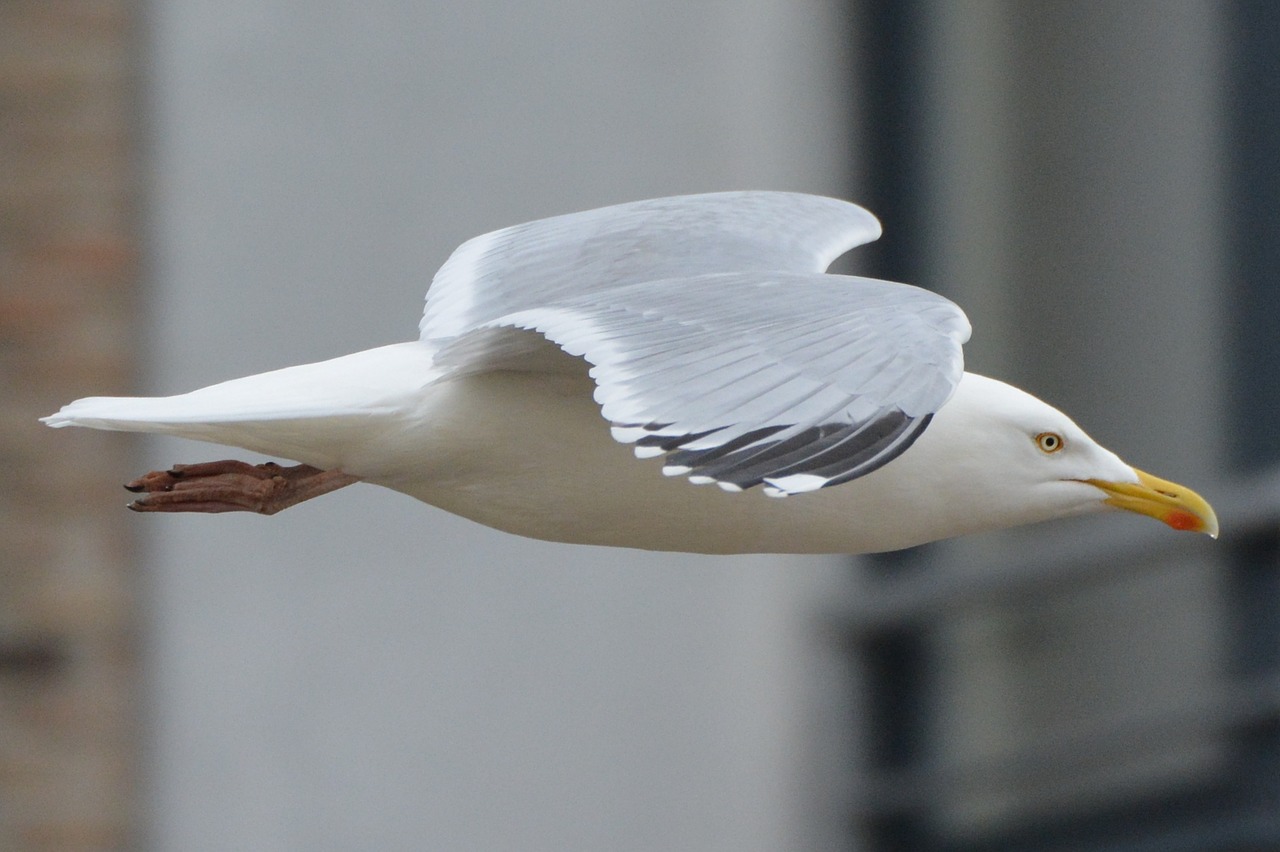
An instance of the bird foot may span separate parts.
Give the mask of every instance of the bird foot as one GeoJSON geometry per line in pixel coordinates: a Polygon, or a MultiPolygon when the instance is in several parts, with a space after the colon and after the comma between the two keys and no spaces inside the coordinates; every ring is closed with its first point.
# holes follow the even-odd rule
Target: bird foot
{"type": "Polygon", "coordinates": [[[164,471],[153,471],[126,484],[125,489],[144,495],[127,506],[137,512],[191,512],[212,513],[243,511],[272,515],[286,508],[356,482],[359,478],[337,471],[328,471],[302,464],[287,467],[271,462],[255,465],[233,460],[176,466],[164,471]]]}

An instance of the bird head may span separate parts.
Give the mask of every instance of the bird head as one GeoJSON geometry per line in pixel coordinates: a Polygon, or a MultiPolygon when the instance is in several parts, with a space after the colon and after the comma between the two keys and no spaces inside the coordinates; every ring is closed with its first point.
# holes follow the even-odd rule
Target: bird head
{"type": "Polygon", "coordinates": [[[966,373],[952,401],[939,413],[941,431],[961,434],[959,444],[953,436],[950,446],[969,446],[966,474],[978,481],[974,494],[990,495],[1013,524],[1112,509],[1124,510],[1154,518],[1177,530],[1201,532],[1216,538],[1219,530],[1217,518],[1209,503],[1193,490],[1134,468],[1097,443],[1064,413],[1030,394],[999,381],[966,373]]]}

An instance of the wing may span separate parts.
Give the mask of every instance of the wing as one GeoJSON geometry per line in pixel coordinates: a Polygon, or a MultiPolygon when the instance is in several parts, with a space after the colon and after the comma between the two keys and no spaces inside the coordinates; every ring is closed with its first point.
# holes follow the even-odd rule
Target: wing
{"type": "Polygon", "coordinates": [[[567,295],[486,321],[439,350],[437,362],[463,366],[476,357],[474,342],[516,353],[537,333],[591,363],[597,398],[617,440],[633,444],[640,458],[666,454],[664,472],[736,491],[761,484],[775,497],[846,482],[880,467],[908,448],[954,391],[963,370],[961,347],[970,333],[963,311],[941,296],[907,285],[846,276],[788,272],[732,272],[651,281],[567,295]]]}
{"type": "Polygon", "coordinates": [[[452,338],[510,313],[546,306],[565,299],[646,281],[714,273],[759,271],[823,272],[835,258],[856,246],[875,240],[880,234],[879,222],[869,212],[848,202],[805,194],[776,192],[728,192],[647,200],[535,221],[476,237],[460,246],[433,277],[420,330],[424,340],[452,338]]]}

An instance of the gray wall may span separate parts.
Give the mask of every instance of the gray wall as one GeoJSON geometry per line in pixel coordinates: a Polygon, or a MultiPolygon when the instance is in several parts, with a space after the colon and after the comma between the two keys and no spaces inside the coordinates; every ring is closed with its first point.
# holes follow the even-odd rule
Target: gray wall
{"type": "MultiPolygon", "coordinates": [[[[148,747],[150,843],[157,849],[767,850],[827,845],[844,823],[836,757],[839,682],[824,656],[820,603],[839,577],[833,560],[693,558],[551,546],[490,532],[390,492],[360,485],[275,517],[138,517],[148,536],[148,747]]],[[[540,1],[522,4],[388,0],[346,5],[267,0],[151,3],[148,75],[151,380],[147,392],[162,393],[413,337],[429,275],[463,238],[530,218],[647,196],[728,188],[786,188],[840,194],[847,190],[849,96],[837,20],[827,4],[540,1]]],[[[141,467],[225,457],[227,450],[156,441],[141,467]]]]}

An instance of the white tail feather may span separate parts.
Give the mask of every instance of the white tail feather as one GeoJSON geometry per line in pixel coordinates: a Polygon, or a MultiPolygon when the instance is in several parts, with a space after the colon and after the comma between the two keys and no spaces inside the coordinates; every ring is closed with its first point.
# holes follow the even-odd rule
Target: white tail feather
{"type": "Polygon", "coordinates": [[[52,427],[78,426],[96,429],[166,434],[240,447],[328,468],[340,466],[344,447],[380,416],[391,417],[403,413],[417,395],[440,375],[433,367],[430,349],[417,342],[382,347],[327,361],[298,366],[228,381],[184,394],[167,397],[91,397],[77,400],[41,421],[52,427]]]}

